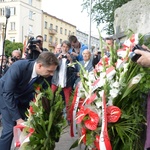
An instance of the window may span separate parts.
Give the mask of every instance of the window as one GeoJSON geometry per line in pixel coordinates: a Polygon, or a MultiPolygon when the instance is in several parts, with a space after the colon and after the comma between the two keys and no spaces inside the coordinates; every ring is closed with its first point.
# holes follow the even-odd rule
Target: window
{"type": "Polygon", "coordinates": [[[10,14],[11,16],[16,15],[16,8],[14,7],[10,7],[10,14]]]}
{"type": "Polygon", "coordinates": [[[43,38],[45,42],[46,40],[47,42],[47,35],[45,33],[43,38]]]}
{"type": "Polygon", "coordinates": [[[69,35],[71,35],[71,31],[69,31],[69,35]]]}
{"type": "Polygon", "coordinates": [[[0,0],[0,2],[4,2],[6,0],[0,0]]]}
{"type": "Polygon", "coordinates": [[[56,28],[56,32],[58,32],[58,26],[56,26],[55,30],[56,28]]]}
{"type": "Polygon", "coordinates": [[[4,11],[5,13],[4,8],[0,8],[0,16],[4,16],[5,15],[4,11]]]}
{"type": "Polygon", "coordinates": [[[33,19],[33,15],[34,15],[33,11],[29,11],[29,19],[33,19]]]}
{"type": "Polygon", "coordinates": [[[15,42],[15,37],[10,37],[10,41],[13,42],[15,42]]]}
{"type": "Polygon", "coordinates": [[[28,31],[29,34],[33,33],[33,26],[31,25],[29,25],[29,31],[28,29],[29,33],[28,31]]]}
{"type": "Polygon", "coordinates": [[[32,5],[32,0],[29,0],[29,5],[32,5]]]}
{"type": "Polygon", "coordinates": [[[60,39],[60,45],[62,43],[62,39],[60,39]]]}
{"type": "Polygon", "coordinates": [[[50,29],[53,29],[53,24],[50,24],[50,29]]]}
{"type": "Polygon", "coordinates": [[[45,29],[47,29],[47,22],[45,20],[44,25],[45,29]]]}
{"type": "Polygon", "coordinates": [[[15,30],[15,22],[10,22],[10,30],[15,30]]]}
{"type": "Polygon", "coordinates": [[[67,29],[65,29],[65,35],[67,35],[67,29]]]}
{"type": "Polygon", "coordinates": [[[63,34],[62,31],[63,33],[62,28],[62,27],[60,27],[60,34],[63,34]]]}
{"type": "Polygon", "coordinates": [[[3,28],[4,23],[0,23],[0,32],[3,28]]]}
{"type": "Polygon", "coordinates": [[[55,43],[58,43],[58,38],[55,38],[55,43]]]}
{"type": "Polygon", "coordinates": [[[49,41],[50,42],[52,43],[53,39],[53,37],[51,35],[49,41]]]}

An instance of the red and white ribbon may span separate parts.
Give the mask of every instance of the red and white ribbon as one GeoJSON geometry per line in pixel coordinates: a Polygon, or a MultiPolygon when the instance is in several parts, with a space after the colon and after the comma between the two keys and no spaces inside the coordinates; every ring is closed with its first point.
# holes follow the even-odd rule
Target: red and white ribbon
{"type": "Polygon", "coordinates": [[[107,119],[106,104],[106,100],[104,91],[103,90],[102,101],[102,123],[100,136],[99,143],[100,150],[112,150],[111,144],[110,141],[108,134],[107,127],[107,119]]]}
{"type": "Polygon", "coordinates": [[[29,128],[29,131],[27,132],[29,132],[26,136],[21,139],[20,140],[20,136],[23,131],[23,129],[27,126],[20,124],[15,126],[14,126],[13,130],[14,136],[14,141],[15,147],[20,147],[25,140],[31,136],[34,131],[34,129],[33,128],[29,128]]]}
{"type": "Polygon", "coordinates": [[[79,103],[80,97],[78,93],[79,85],[79,83],[76,87],[73,100],[72,105],[70,110],[71,116],[71,122],[70,131],[71,137],[77,136],[76,120],[76,114],[79,103]]]}

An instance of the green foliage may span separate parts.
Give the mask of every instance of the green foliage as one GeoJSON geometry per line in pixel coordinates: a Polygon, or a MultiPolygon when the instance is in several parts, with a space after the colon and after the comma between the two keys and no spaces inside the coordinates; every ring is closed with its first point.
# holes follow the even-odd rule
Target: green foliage
{"type": "Polygon", "coordinates": [[[27,125],[31,127],[35,130],[33,134],[30,137],[30,141],[26,147],[26,149],[31,150],[53,150],[55,147],[55,142],[58,142],[64,126],[66,125],[66,121],[63,116],[64,102],[60,94],[61,88],[58,89],[56,93],[56,94],[53,95],[53,93],[49,87],[48,85],[48,87],[46,90],[42,89],[40,89],[40,93],[38,94],[36,98],[36,102],[32,102],[30,106],[32,106],[33,110],[34,113],[29,114],[27,125]]]}
{"type": "MultiPolygon", "coordinates": [[[[92,2],[92,15],[93,21],[94,21],[99,25],[103,23],[105,23],[106,24],[103,30],[104,30],[108,33],[106,34],[112,35],[114,32],[113,24],[114,20],[114,11],[118,8],[122,6],[124,4],[132,0],[96,0],[92,2]]],[[[85,8],[88,12],[89,13],[90,0],[83,0],[83,5],[82,3],[83,9],[84,10],[85,8]]]]}
{"type": "Polygon", "coordinates": [[[5,55],[7,56],[11,56],[12,51],[18,49],[20,49],[22,52],[23,46],[23,44],[21,43],[16,42],[12,42],[8,40],[6,40],[5,43],[5,55]]]}

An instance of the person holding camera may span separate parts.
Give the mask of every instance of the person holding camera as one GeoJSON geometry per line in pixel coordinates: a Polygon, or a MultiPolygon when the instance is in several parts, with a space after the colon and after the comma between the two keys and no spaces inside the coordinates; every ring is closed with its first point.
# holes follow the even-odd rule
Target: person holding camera
{"type": "Polygon", "coordinates": [[[51,88],[54,93],[60,85],[63,91],[65,100],[67,114],[67,118],[68,122],[70,120],[69,111],[69,100],[71,95],[73,84],[74,86],[75,76],[75,70],[76,68],[72,65],[74,56],[72,55],[68,52],[71,47],[71,45],[69,41],[63,41],[61,45],[61,53],[57,54],[56,55],[59,61],[59,65],[52,78],[52,83],[51,88]]]}
{"type": "Polygon", "coordinates": [[[150,52],[139,50],[135,50],[134,52],[139,55],[141,55],[137,61],[138,64],[144,67],[150,67],[150,52]]]}
{"type": "MultiPolygon", "coordinates": [[[[142,46],[143,48],[147,50],[148,51],[144,51],[139,49],[137,49],[133,52],[140,57],[136,60],[136,64],[137,63],[140,65],[144,67],[150,67],[150,51],[147,47],[143,46],[142,46]]],[[[144,150],[150,150],[150,93],[149,91],[147,102],[147,125],[146,138],[145,147],[146,149],[144,150]]]]}
{"type": "Polygon", "coordinates": [[[45,48],[43,48],[43,36],[39,35],[35,38],[37,39],[35,39],[32,37],[29,39],[27,49],[27,54],[26,58],[29,59],[33,59],[34,60],[38,58],[39,54],[43,52],[44,51],[49,51],[45,48]]]}
{"type": "Polygon", "coordinates": [[[78,41],[77,37],[73,35],[70,35],[68,39],[71,44],[71,47],[69,51],[74,57],[75,55],[76,60],[78,61],[82,61],[83,59],[82,52],[86,49],[88,49],[88,47],[84,44],[78,41]]]}

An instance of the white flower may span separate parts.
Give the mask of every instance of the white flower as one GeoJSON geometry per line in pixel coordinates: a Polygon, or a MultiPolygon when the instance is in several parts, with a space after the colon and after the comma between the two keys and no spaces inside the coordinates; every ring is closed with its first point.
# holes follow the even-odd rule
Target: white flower
{"type": "Polygon", "coordinates": [[[115,81],[112,85],[113,88],[119,88],[120,85],[119,82],[115,81]]]}
{"type": "Polygon", "coordinates": [[[113,98],[117,97],[120,90],[118,89],[113,88],[113,89],[110,90],[110,96],[113,98]]]}
{"type": "Polygon", "coordinates": [[[102,106],[102,100],[100,98],[96,100],[95,103],[98,109],[99,108],[102,106]]]}
{"type": "Polygon", "coordinates": [[[108,98],[107,106],[112,106],[113,104],[113,99],[110,95],[108,98]]]}
{"type": "Polygon", "coordinates": [[[138,84],[141,79],[141,78],[145,75],[141,73],[137,75],[131,79],[129,86],[130,87],[135,84],[138,84]]]}

